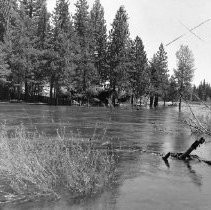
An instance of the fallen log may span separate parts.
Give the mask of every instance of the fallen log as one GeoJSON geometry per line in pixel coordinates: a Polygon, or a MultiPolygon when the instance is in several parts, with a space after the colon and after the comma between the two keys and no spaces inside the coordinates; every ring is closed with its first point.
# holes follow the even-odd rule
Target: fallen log
{"type": "Polygon", "coordinates": [[[168,158],[171,156],[177,158],[181,160],[186,160],[184,159],[189,158],[192,151],[197,149],[197,147],[198,147],[205,142],[205,140],[202,136],[200,139],[195,141],[184,153],[174,153],[168,152],[166,155],[162,157],[164,161],[168,161],[168,158]]]}
{"type": "Polygon", "coordinates": [[[205,142],[205,140],[202,136],[200,139],[195,141],[191,146],[191,147],[186,150],[183,154],[179,156],[179,159],[185,159],[190,155],[192,151],[197,149],[197,147],[198,147],[205,142]]]}
{"type": "Polygon", "coordinates": [[[167,161],[171,154],[171,152],[169,152],[164,156],[162,157],[164,161],[167,161]]]}

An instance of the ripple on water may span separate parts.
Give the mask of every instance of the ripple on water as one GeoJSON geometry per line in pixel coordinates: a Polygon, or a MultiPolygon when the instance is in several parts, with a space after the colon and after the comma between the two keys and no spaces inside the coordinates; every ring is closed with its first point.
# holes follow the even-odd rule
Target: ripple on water
{"type": "MultiPolygon", "coordinates": [[[[7,120],[8,124],[14,125],[22,122],[28,126],[35,126],[41,131],[45,132],[50,135],[55,135],[55,128],[67,126],[66,127],[76,133],[80,128],[80,134],[85,137],[92,136],[94,129],[99,137],[103,135],[103,142],[108,140],[117,145],[122,145],[122,148],[133,145],[137,145],[148,152],[136,151],[129,151],[121,152],[117,167],[118,171],[117,183],[94,198],[80,199],[64,199],[54,202],[45,201],[37,202],[29,202],[8,207],[4,205],[3,209],[68,209],[81,210],[92,209],[96,210],[105,209],[119,210],[138,209],[150,210],[154,209],[158,210],[169,209],[173,210],[184,209],[195,209],[206,210],[211,209],[211,202],[210,198],[211,190],[211,167],[201,162],[195,161],[188,163],[169,158],[169,166],[168,168],[158,154],[169,152],[180,152],[186,149],[195,140],[188,129],[182,123],[182,114],[178,114],[177,109],[173,107],[163,108],[156,110],[145,109],[135,110],[111,110],[103,108],[58,107],[46,106],[34,106],[9,104],[7,105],[0,104],[0,112],[1,120],[7,120]],[[106,134],[103,133],[106,129],[106,134]]],[[[196,151],[199,156],[211,161],[211,144],[207,144],[196,151]]]]}

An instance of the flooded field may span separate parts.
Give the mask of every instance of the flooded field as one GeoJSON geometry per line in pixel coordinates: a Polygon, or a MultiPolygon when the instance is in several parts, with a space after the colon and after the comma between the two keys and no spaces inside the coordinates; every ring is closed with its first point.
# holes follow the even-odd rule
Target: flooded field
{"type": "MultiPolygon", "coordinates": [[[[65,194],[60,200],[54,201],[46,199],[37,201],[23,202],[25,203],[2,204],[1,209],[39,209],[48,210],[52,209],[97,210],[128,210],[151,209],[162,210],[168,209],[175,210],[182,209],[207,210],[211,208],[211,181],[210,177],[211,171],[211,166],[197,160],[186,162],[173,159],[169,159],[169,167],[165,164],[160,155],[169,152],[180,152],[186,150],[192,143],[195,139],[188,128],[182,122],[185,116],[181,113],[178,113],[178,107],[170,107],[154,109],[114,109],[82,107],[59,107],[39,105],[14,104],[0,103],[0,121],[5,122],[11,128],[22,123],[28,128],[32,130],[36,128],[39,132],[43,132],[47,135],[52,136],[56,136],[56,129],[65,127],[67,134],[78,133],[85,138],[89,138],[94,135],[98,137],[99,141],[105,141],[109,140],[115,145],[122,149],[119,155],[119,161],[117,166],[118,176],[117,182],[107,189],[92,198],[80,198],[74,199],[65,194]],[[134,148],[142,148],[141,151],[134,148]]],[[[211,144],[207,143],[199,148],[195,153],[201,158],[207,160],[211,160],[211,144]]],[[[207,141],[211,140],[206,136],[207,141]]]]}

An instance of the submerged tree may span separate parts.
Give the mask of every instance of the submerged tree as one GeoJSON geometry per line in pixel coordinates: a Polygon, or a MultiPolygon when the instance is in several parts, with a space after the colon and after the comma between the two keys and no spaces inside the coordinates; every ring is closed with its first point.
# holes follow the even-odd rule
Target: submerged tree
{"type": "Polygon", "coordinates": [[[177,65],[177,69],[173,71],[178,84],[179,102],[179,110],[181,110],[181,102],[184,95],[188,90],[191,86],[191,82],[194,75],[194,60],[192,51],[190,50],[188,46],[184,45],[181,45],[179,50],[176,53],[177,65]]]}

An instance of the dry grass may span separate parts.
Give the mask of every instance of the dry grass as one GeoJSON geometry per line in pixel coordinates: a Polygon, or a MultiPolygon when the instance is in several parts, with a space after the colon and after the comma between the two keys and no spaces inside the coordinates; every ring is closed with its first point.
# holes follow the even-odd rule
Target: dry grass
{"type": "Polygon", "coordinates": [[[64,133],[62,135],[58,134],[57,138],[51,139],[37,133],[29,133],[23,125],[22,125],[11,131],[7,131],[7,126],[4,124],[0,126],[0,172],[6,174],[7,178],[14,193],[18,195],[27,196],[31,198],[39,196],[52,196],[58,198],[60,197],[60,192],[64,190],[68,191],[74,195],[81,196],[81,195],[86,196],[97,192],[110,183],[115,173],[115,163],[113,154],[108,154],[108,151],[104,150],[95,150],[92,142],[87,142],[74,138],[66,139],[64,133]]]}
{"type": "Polygon", "coordinates": [[[208,105],[200,104],[202,105],[197,105],[186,103],[186,105],[184,108],[185,114],[185,118],[186,116],[185,122],[190,128],[193,133],[204,134],[211,135],[211,110],[209,106],[208,105]]]}

